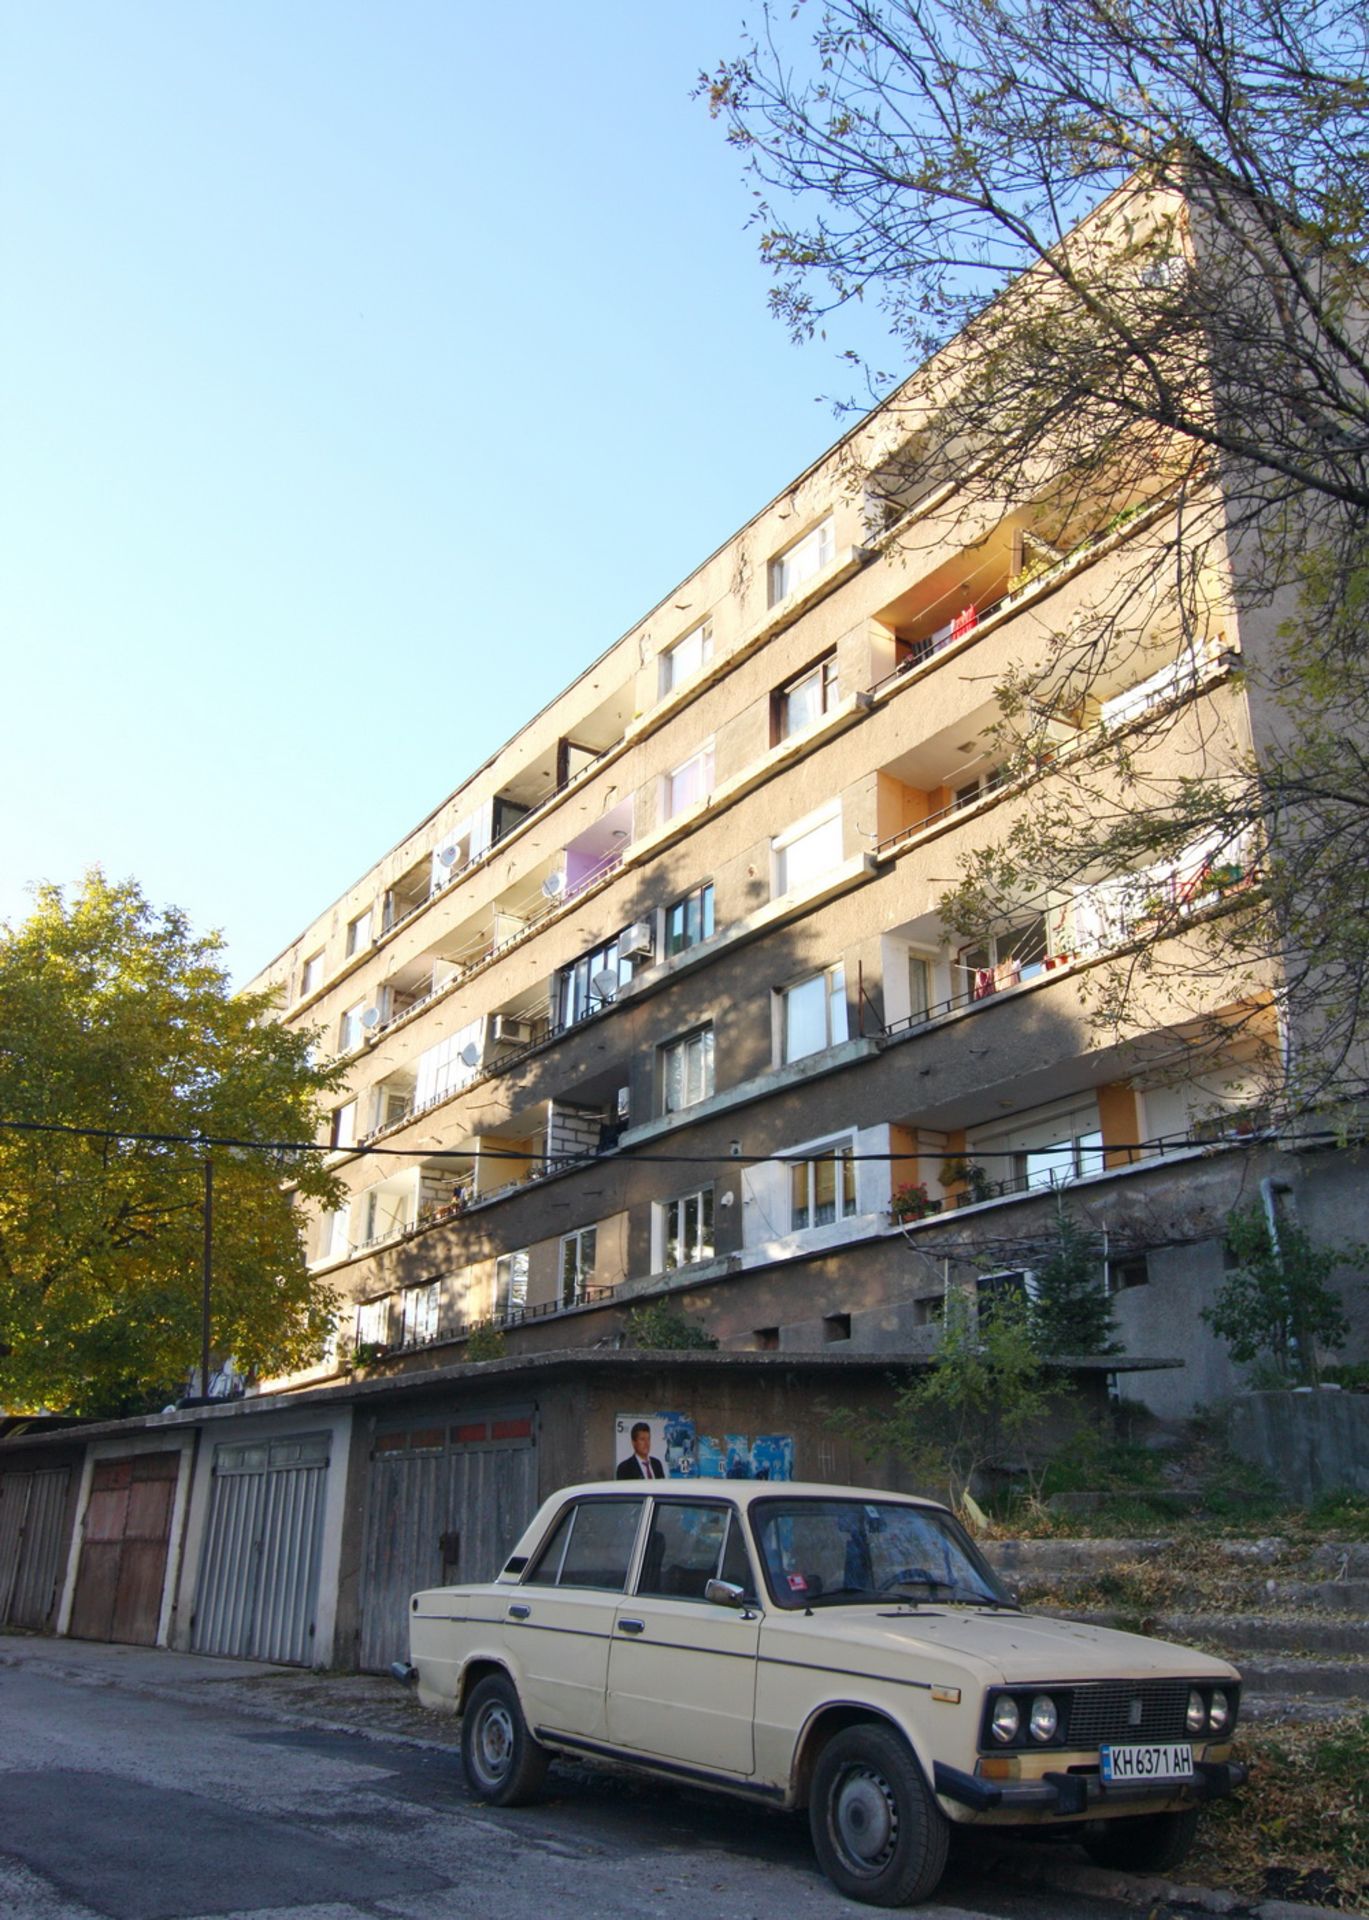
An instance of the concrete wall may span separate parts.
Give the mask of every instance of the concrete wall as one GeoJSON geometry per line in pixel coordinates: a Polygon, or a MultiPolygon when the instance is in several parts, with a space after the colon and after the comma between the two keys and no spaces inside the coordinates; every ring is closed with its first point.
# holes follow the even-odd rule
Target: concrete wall
{"type": "Polygon", "coordinates": [[[1308,1505],[1325,1496],[1341,1492],[1369,1495],[1369,1396],[1324,1389],[1317,1391],[1263,1392],[1238,1395],[1231,1404],[1229,1434],[1231,1447],[1241,1457],[1262,1470],[1292,1499],[1308,1505]]]}

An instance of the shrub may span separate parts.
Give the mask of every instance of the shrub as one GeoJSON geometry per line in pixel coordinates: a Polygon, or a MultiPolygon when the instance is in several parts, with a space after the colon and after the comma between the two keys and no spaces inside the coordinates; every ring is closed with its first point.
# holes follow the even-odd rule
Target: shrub
{"type": "Polygon", "coordinates": [[[666,1300],[643,1305],[628,1312],[625,1329],[632,1342],[642,1348],[670,1350],[700,1350],[717,1348],[717,1341],[706,1333],[698,1321],[666,1300]]]}

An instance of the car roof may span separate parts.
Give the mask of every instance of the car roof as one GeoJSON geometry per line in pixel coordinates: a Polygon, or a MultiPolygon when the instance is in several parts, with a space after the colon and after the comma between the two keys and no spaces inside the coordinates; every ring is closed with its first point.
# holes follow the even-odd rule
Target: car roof
{"type": "Polygon", "coordinates": [[[628,1481],[613,1479],[580,1483],[562,1488],[548,1498],[558,1501],[589,1495],[617,1495],[650,1493],[657,1498],[725,1497],[744,1507],[758,1500],[777,1497],[843,1499],[871,1502],[895,1501],[940,1512],[948,1511],[943,1504],[920,1496],[873,1488],[800,1481],[739,1480],[716,1477],[693,1476],[658,1480],[628,1481]]]}

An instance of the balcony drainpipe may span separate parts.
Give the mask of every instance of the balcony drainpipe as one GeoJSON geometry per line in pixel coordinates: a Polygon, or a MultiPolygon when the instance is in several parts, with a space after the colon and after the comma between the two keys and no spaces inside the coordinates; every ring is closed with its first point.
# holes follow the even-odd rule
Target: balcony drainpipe
{"type": "MultiPolygon", "coordinates": [[[[1261,1197],[1271,1248],[1277,1263],[1282,1267],[1282,1257],[1275,1195],[1292,1193],[1291,1183],[1276,1176],[1264,1176],[1259,1183],[1261,1197]]],[[[1295,1326],[1290,1326],[1289,1340],[1290,1354],[1296,1365],[1300,1364],[1301,1358],[1299,1337],[1295,1326]]]]}

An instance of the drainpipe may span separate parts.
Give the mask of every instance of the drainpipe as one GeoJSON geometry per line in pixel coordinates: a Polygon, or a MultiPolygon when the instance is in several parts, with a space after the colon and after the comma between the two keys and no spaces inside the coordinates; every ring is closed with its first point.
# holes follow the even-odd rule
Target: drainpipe
{"type": "MultiPolygon", "coordinates": [[[[1282,1267],[1282,1255],[1275,1195],[1292,1193],[1291,1183],[1276,1176],[1264,1176],[1259,1183],[1266,1226],[1275,1261],[1282,1267]]],[[[1290,1356],[1299,1370],[1301,1365],[1301,1345],[1295,1322],[1290,1321],[1289,1342],[1290,1356]]]]}

